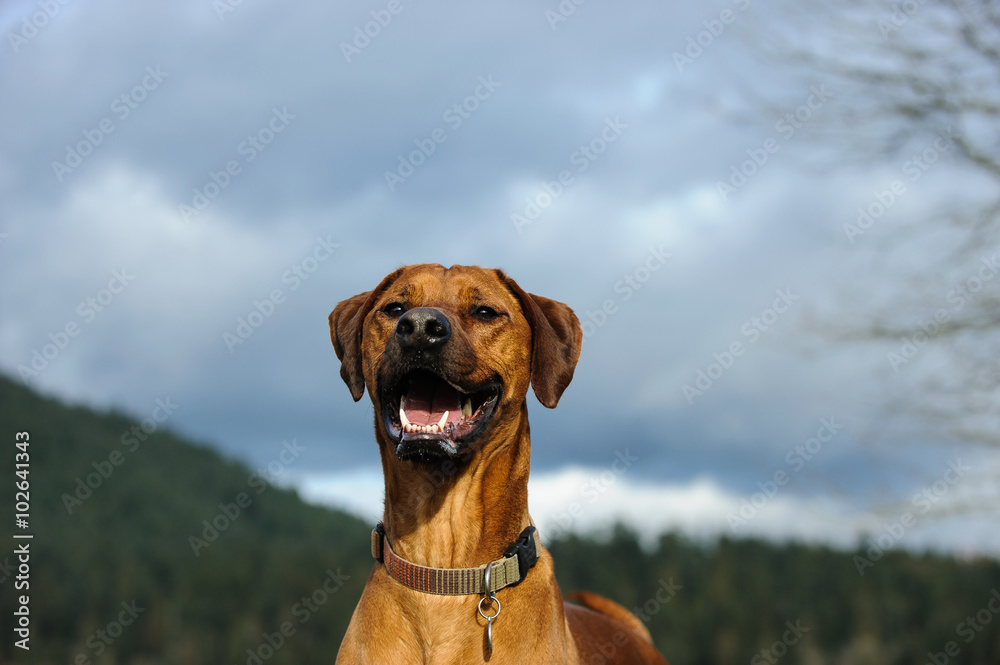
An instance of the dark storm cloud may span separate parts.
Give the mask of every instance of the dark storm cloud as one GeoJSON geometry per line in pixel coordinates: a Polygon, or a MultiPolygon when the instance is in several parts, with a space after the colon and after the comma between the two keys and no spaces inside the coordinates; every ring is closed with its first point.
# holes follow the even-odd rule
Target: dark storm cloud
{"type": "MultiPolygon", "coordinates": [[[[833,451],[811,467],[833,483],[878,484],[889,468],[861,460],[856,437],[873,410],[859,369],[870,359],[802,358],[800,311],[828,304],[836,280],[841,202],[868,186],[857,180],[822,181],[799,173],[788,154],[796,138],[731,121],[741,107],[740,86],[786,90],[788,98],[807,100],[810,92],[753,62],[738,34],[754,9],[747,3],[711,5],[585,3],[559,21],[556,2],[446,6],[407,2],[387,21],[385,4],[243,2],[220,14],[215,2],[201,0],[156,5],[121,2],[71,2],[15,51],[8,38],[0,65],[0,123],[0,253],[2,370],[14,376],[68,324],[81,330],[29,383],[49,391],[99,405],[119,404],[141,418],[165,394],[181,404],[170,425],[254,462],[266,461],[289,438],[310,446],[313,469],[335,471],[377,465],[369,404],[349,400],[326,331],[326,316],[338,301],[370,288],[399,264],[427,261],[504,267],[526,289],[570,303],[590,328],[576,380],[558,410],[549,413],[532,400],[536,468],[597,464],[624,442],[644,454],[637,477],[666,482],[710,475],[735,488],[749,488],[826,416],[849,422],[833,451]],[[682,391],[736,342],[746,349],[695,401],[682,391]],[[742,330],[789,288],[800,300],[752,341],[742,330]],[[80,310],[122,268],[136,277],[88,321],[80,310]],[[754,174],[723,198],[717,188],[750,158],[754,174]],[[728,7],[734,19],[697,50],[689,46],[728,7]],[[325,241],[337,246],[319,261],[316,248],[325,241]],[[262,322],[236,343],[251,316],[262,322]]],[[[3,13],[4,31],[17,33],[38,6],[20,2],[3,13]]]]}

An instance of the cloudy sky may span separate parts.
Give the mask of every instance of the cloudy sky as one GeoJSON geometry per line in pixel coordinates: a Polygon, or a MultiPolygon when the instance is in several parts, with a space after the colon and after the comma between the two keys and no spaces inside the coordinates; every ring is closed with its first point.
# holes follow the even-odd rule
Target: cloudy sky
{"type": "MultiPolygon", "coordinates": [[[[990,460],[934,439],[881,447],[867,440],[881,426],[885,401],[905,392],[920,368],[889,366],[886,346],[834,344],[821,322],[859,316],[847,294],[856,293],[878,234],[959,187],[947,161],[899,200],[878,227],[851,243],[843,228],[900,172],[895,158],[820,172],[805,167],[818,148],[781,118],[797,111],[805,124],[824,123],[824,105],[839,91],[756,58],[752,39],[781,28],[781,12],[749,3],[562,2],[444,5],[397,0],[360,4],[190,0],[167,3],[77,0],[70,3],[5,2],[0,10],[0,121],[0,370],[47,394],[151,418],[158,398],[178,405],[167,425],[257,466],[267,466],[292,439],[306,451],[278,475],[308,496],[369,516],[379,514],[381,484],[369,402],[352,402],[329,341],[326,317],[338,301],[370,288],[401,263],[431,262],[503,267],[526,290],[567,302],[589,326],[575,380],[554,412],[529,397],[533,429],[532,511],[544,528],[593,529],[617,518],[701,534],[732,533],[729,516],[778,474],[786,481],[739,532],[849,544],[920,507],[912,498],[937,481],[949,498],[961,495],[990,460]],[[758,96],[788,104],[783,113],[754,103],[758,96]],[[959,458],[974,471],[952,472],[959,458]],[[574,501],[584,509],[567,520],[574,501]]],[[[1000,553],[1000,535],[973,516],[932,523],[929,513],[902,543],[1000,553]]]]}

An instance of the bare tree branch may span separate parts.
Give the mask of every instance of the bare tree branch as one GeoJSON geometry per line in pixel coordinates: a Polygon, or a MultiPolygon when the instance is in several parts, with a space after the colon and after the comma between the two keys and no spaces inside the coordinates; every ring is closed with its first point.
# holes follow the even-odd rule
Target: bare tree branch
{"type": "MultiPolygon", "coordinates": [[[[1000,4],[992,0],[843,0],[804,0],[782,4],[785,30],[749,31],[745,36],[765,62],[792,73],[806,84],[822,82],[832,91],[832,100],[823,110],[823,120],[810,122],[799,130],[809,146],[820,148],[817,167],[830,170],[860,165],[901,163],[901,180],[910,172],[914,184],[927,172],[929,182],[955,182],[954,196],[938,197],[938,207],[908,216],[891,229],[882,228],[866,249],[879,248],[870,268],[882,285],[897,285],[889,302],[858,311],[870,288],[861,283],[843,308],[848,315],[811,324],[830,338],[848,344],[874,343],[884,346],[894,375],[909,372],[905,393],[888,414],[912,424],[925,437],[1000,450],[1000,269],[996,263],[1000,248],[1000,4]],[[893,352],[903,364],[893,365],[893,352]]],[[[771,119],[788,106],[786,99],[747,99],[771,119]]]]}

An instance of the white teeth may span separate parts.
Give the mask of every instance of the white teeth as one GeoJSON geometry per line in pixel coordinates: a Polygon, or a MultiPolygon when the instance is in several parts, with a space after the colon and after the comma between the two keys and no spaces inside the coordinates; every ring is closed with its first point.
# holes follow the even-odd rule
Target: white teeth
{"type": "Polygon", "coordinates": [[[401,399],[399,414],[403,432],[412,433],[438,433],[443,432],[450,412],[446,411],[443,415],[439,423],[430,425],[418,425],[411,423],[408,419],[402,406],[403,400],[401,399]]]}
{"type": "Polygon", "coordinates": [[[405,430],[410,424],[403,408],[403,400],[401,397],[399,412],[400,420],[402,425],[405,430]]]}
{"type": "Polygon", "coordinates": [[[467,398],[462,405],[462,418],[468,418],[472,416],[471,398],[467,398]]]}
{"type": "Polygon", "coordinates": [[[438,433],[444,430],[436,424],[430,425],[417,425],[407,422],[405,422],[402,427],[403,431],[409,433],[438,433]]]}

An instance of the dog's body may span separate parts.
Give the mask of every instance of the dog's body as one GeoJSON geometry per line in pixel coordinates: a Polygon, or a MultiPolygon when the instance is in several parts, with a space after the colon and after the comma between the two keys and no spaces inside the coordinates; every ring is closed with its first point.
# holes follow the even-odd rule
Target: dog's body
{"type": "MultiPolygon", "coordinates": [[[[426,264],[402,268],[387,276],[375,289],[339,303],[330,316],[331,335],[344,378],[357,402],[367,386],[374,407],[375,427],[385,478],[384,541],[401,558],[418,565],[449,569],[479,567],[498,559],[531,523],[526,504],[530,448],[526,395],[530,383],[542,405],[553,408],[571,379],[579,355],[582,336],[579,322],[567,305],[526,293],[499,270],[426,264]]],[[[485,604],[486,616],[494,615],[491,653],[486,620],[477,610],[482,595],[436,595],[410,588],[391,576],[384,564],[375,564],[338,654],[337,663],[409,664],[414,663],[666,663],[656,651],[643,624],[623,607],[593,594],[575,594],[586,607],[563,603],[549,553],[541,546],[536,563],[518,584],[501,589],[485,604]]]]}

